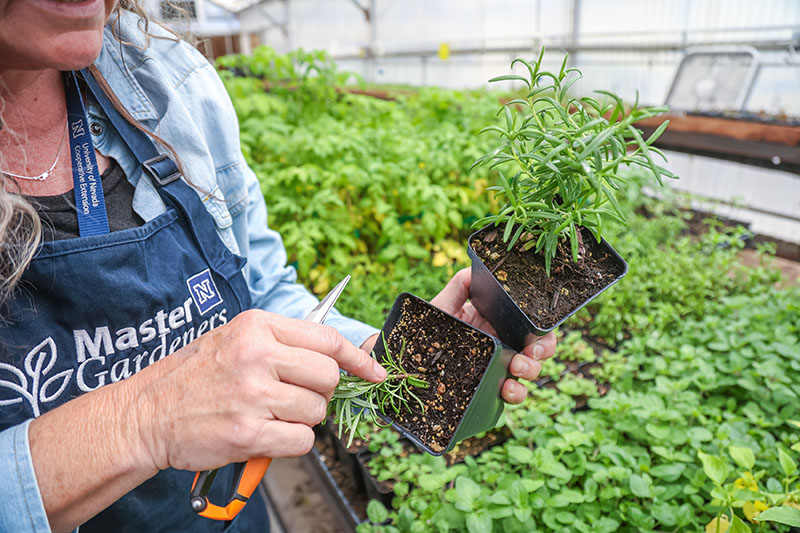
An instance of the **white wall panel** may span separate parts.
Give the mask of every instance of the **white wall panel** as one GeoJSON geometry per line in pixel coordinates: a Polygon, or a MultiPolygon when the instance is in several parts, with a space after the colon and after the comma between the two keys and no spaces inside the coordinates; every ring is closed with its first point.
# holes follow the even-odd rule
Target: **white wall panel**
{"type": "MultiPolygon", "coordinates": [[[[573,42],[573,5],[580,5],[575,42],[581,45],[606,46],[606,50],[575,53],[572,64],[582,69],[587,79],[583,89],[607,88],[631,100],[638,89],[642,101],[651,104],[662,104],[683,52],[679,50],[629,51],[624,45],[677,46],[682,43],[786,40],[800,34],[800,0],[383,0],[376,0],[377,13],[374,19],[379,60],[346,60],[347,65],[370,81],[411,84],[432,84],[448,87],[477,87],[485,85],[488,78],[504,73],[515,54],[486,54],[483,58],[453,54],[447,62],[434,56],[393,58],[393,52],[436,51],[441,43],[448,43],[453,51],[460,49],[529,48],[531,57],[543,38],[553,51],[550,57],[557,58],[559,45],[573,42]],[[619,51],[608,51],[609,44],[620,47],[619,51]]],[[[289,0],[290,18],[289,40],[277,29],[267,32],[267,42],[280,50],[297,47],[328,50],[334,56],[356,58],[370,49],[371,29],[362,12],[349,0],[289,0]]],[[[800,56],[791,57],[788,51],[770,51],[763,56],[771,62],[758,77],[747,110],[800,117],[800,56]],[[794,60],[794,68],[785,67],[794,60]]],[[[266,9],[282,8],[283,2],[266,2],[266,9]]],[[[358,0],[361,5],[369,6],[370,0],[358,0]]]]}

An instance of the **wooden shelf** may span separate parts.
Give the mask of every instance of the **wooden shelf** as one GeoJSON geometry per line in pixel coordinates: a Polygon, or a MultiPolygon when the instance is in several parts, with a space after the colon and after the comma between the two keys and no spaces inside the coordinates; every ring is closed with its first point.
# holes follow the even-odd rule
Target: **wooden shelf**
{"type": "Polygon", "coordinates": [[[670,119],[670,125],[655,144],[659,148],[728,160],[800,174],[800,126],[741,119],[690,115],[663,115],[638,122],[637,126],[648,135],[666,119],[670,119]]]}

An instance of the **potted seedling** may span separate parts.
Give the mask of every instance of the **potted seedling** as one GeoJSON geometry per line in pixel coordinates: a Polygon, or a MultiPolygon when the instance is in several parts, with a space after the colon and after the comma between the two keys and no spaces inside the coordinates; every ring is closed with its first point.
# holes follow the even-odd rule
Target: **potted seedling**
{"type": "Polygon", "coordinates": [[[500,108],[505,117],[505,126],[490,126],[481,131],[499,134],[500,144],[474,164],[500,167],[499,185],[490,188],[502,205],[497,213],[477,221],[475,227],[485,226],[470,236],[468,250],[472,263],[471,303],[492,325],[503,342],[519,350],[538,336],[552,330],[627,273],[627,264],[602,237],[603,229],[610,218],[624,223],[625,216],[614,195],[630,166],[640,166],[650,170],[660,185],[663,177],[676,178],[671,172],[654,162],[653,154],[666,158],[652,144],[664,131],[668,122],[661,124],[646,141],[634,123],[664,112],[667,108],[640,108],[637,103],[627,110],[618,96],[608,91],[597,91],[603,98],[571,97],[568,91],[581,76],[576,69],[566,68],[566,56],[558,72],[553,73],[542,70],[543,51],[534,63],[516,58],[510,66],[524,65],[528,75],[504,75],[489,81],[518,80],[526,85],[527,97],[509,101],[500,108]]]}
{"type": "Polygon", "coordinates": [[[415,400],[406,402],[406,408],[385,410],[383,416],[404,436],[428,453],[440,455],[453,449],[458,442],[495,427],[504,407],[500,393],[513,351],[492,336],[452,316],[422,299],[404,292],[396,300],[382,330],[383,341],[375,348],[375,357],[382,362],[401,352],[407,368],[415,373],[415,379],[424,380],[429,386],[414,389],[415,400]]]}

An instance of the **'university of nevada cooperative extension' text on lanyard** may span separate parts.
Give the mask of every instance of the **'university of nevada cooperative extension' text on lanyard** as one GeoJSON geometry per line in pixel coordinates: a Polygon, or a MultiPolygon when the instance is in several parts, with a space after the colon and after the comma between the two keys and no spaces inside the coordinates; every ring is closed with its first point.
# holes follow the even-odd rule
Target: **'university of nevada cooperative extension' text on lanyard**
{"type": "Polygon", "coordinates": [[[109,233],[109,226],[100,173],[97,163],[86,111],[79,89],[76,75],[73,71],[64,74],[65,82],[66,101],[70,146],[70,156],[74,186],[74,193],[78,218],[80,236],[85,237],[109,233]]]}

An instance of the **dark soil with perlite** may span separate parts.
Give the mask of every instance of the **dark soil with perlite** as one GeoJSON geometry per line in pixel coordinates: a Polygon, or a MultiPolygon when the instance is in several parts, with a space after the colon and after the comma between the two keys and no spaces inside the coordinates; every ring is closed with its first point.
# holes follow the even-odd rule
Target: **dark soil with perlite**
{"type": "Polygon", "coordinates": [[[525,243],[522,238],[509,252],[502,238],[504,226],[494,228],[490,226],[474,236],[470,243],[473,249],[522,311],[541,329],[549,329],[595,294],[602,290],[624,271],[622,266],[600,246],[588,230],[582,229],[580,233],[583,249],[578,262],[573,262],[570,250],[560,247],[552,261],[550,278],[546,274],[543,256],[532,249],[525,251],[521,248],[525,243]]]}
{"type": "Polygon", "coordinates": [[[439,309],[424,304],[414,299],[406,299],[402,304],[401,315],[388,337],[387,341],[391,354],[399,354],[404,338],[406,343],[402,363],[408,371],[417,373],[420,378],[428,382],[429,387],[412,389],[425,406],[424,413],[418,403],[409,398],[410,411],[403,410],[398,414],[391,413],[395,422],[414,435],[436,452],[444,451],[451,439],[469,404],[494,353],[494,342],[491,337],[454,319],[439,309]]]}

